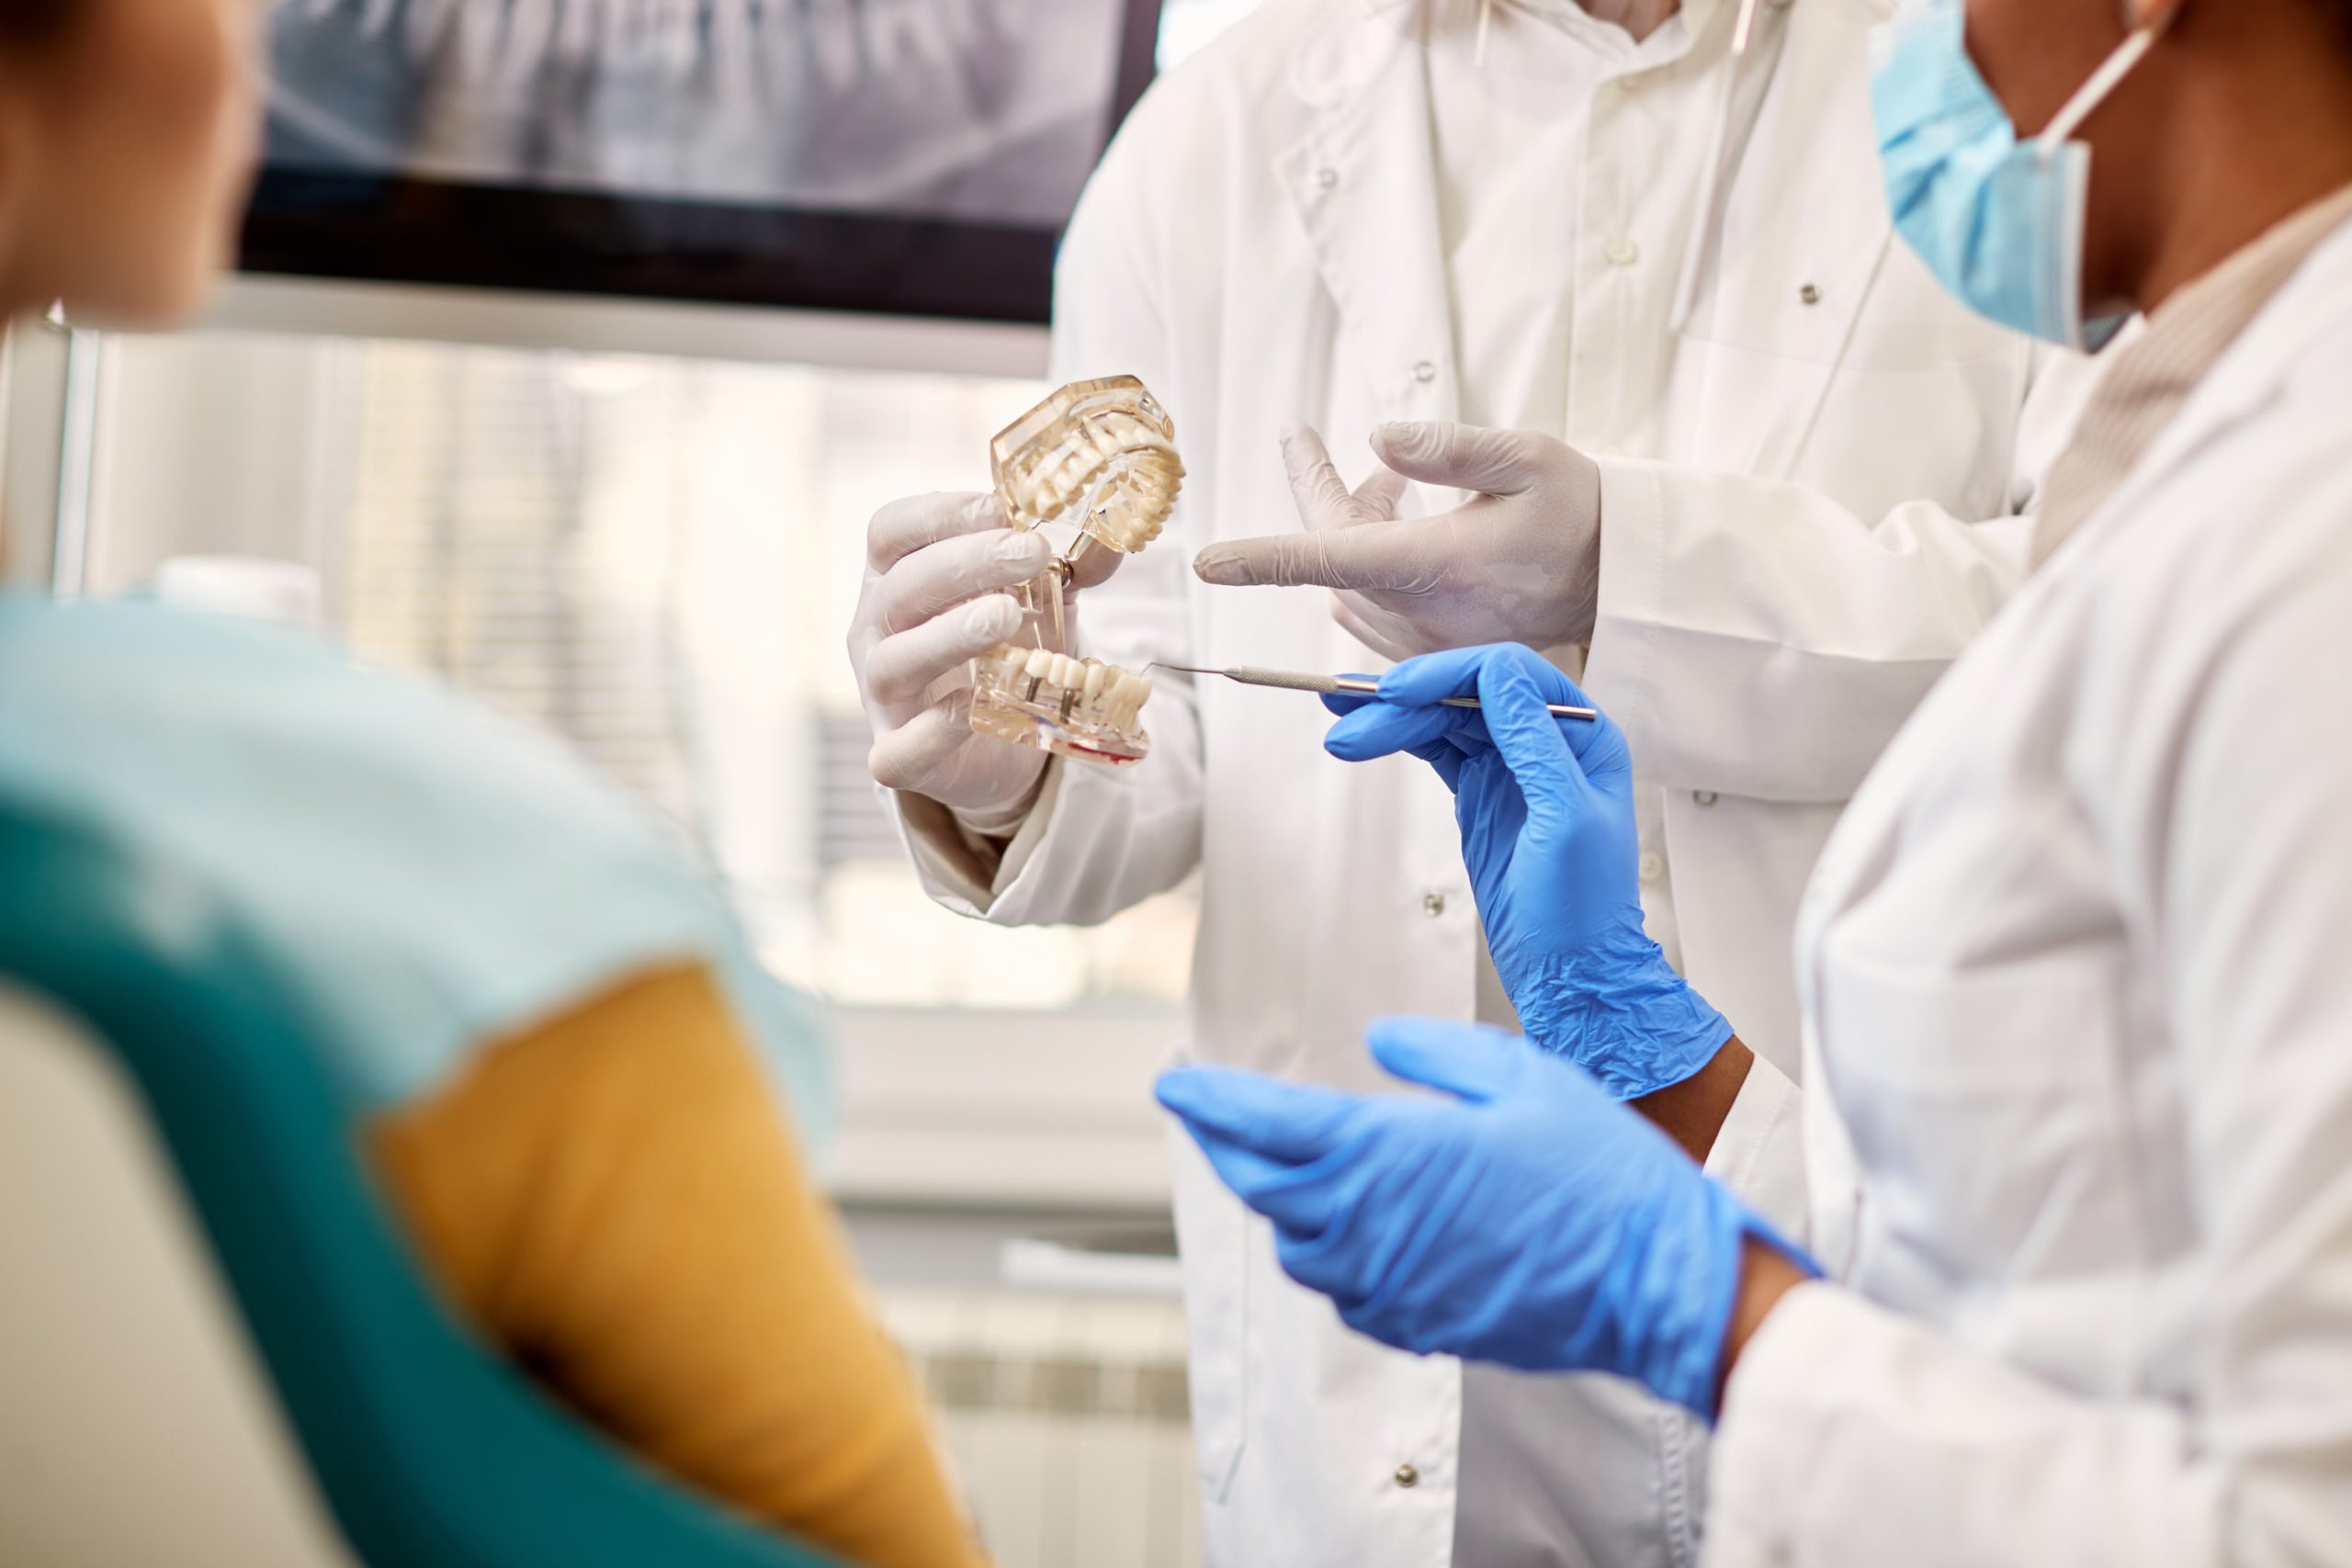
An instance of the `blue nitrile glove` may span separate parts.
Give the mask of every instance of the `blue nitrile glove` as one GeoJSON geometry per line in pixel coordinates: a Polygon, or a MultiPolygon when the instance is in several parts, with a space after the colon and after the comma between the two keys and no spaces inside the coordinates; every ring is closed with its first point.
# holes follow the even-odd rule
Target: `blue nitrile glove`
{"type": "Polygon", "coordinates": [[[1615,1100],[1582,1071],[1498,1030],[1428,1020],[1400,1019],[1379,1021],[1369,1033],[1374,1056],[1400,1078],[1444,1090],[1450,1098],[1348,1094],[1226,1069],[1182,1068],[1160,1078],[1158,1098],[1182,1118],[1226,1183],[1274,1224],[1279,1260],[1295,1280],[1330,1297],[1350,1326],[1399,1348],[1491,1360],[1524,1370],[1600,1371],[1630,1378],[1706,1418],[1715,1410],[1724,1344],[1749,1234],[1801,1258],[1645,1118],[1615,1100]]]}
{"type": "Polygon", "coordinates": [[[1327,697],[1327,705],[1343,716],[1326,737],[1329,752],[1350,761],[1408,751],[1430,762],[1453,792],[1464,857],[1493,961],[1531,1040],[1586,1068],[1620,1099],[1638,1099],[1686,1079],[1710,1061],[1734,1033],[1729,1023],[1675,971],[1644,930],[1630,756],[1623,735],[1611,720],[1555,720],[1545,704],[1591,705],[1559,671],[1529,648],[1504,643],[1431,655],[1401,663],[1380,678],[1376,697],[1327,697]],[[1442,707],[1442,697],[1477,694],[1483,709],[1442,707]]]}

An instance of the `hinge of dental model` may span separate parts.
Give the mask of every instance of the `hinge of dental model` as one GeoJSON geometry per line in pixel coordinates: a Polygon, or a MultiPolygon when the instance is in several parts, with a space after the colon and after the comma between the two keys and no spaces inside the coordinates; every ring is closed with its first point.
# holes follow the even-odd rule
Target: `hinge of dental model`
{"type": "Polygon", "coordinates": [[[1117,764],[1140,761],[1149,747],[1138,716],[1152,689],[1148,677],[1071,654],[1064,597],[1078,562],[1092,548],[1135,553],[1148,545],[1164,528],[1184,476],[1171,421],[1137,378],[1121,376],[1065,386],[1000,433],[990,444],[996,492],[1010,526],[1025,529],[1069,524],[1077,529],[1076,540],[1041,576],[1017,592],[1025,614],[1025,641],[1006,642],[973,661],[973,728],[981,734],[1086,761],[1117,764]]]}

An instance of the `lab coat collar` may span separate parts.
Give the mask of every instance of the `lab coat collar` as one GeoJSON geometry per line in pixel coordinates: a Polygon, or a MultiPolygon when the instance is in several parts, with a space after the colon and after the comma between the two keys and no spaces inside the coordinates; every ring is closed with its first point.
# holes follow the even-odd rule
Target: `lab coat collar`
{"type": "MultiPolygon", "coordinates": [[[[1309,130],[1271,161],[1273,175],[1288,196],[1385,419],[1459,419],[1460,397],[1453,313],[1442,249],[1426,67],[1410,11],[1425,0],[1358,0],[1359,8],[1301,48],[1289,71],[1290,87],[1309,111],[1309,130]]],[[[1783,132],[1754,144],[1770,96],[1792,57],[1804,61],[1794,90],[1838,96],[1860,48],[1852,30],[1876,20],[1885,0],[1764,0],[1749,53],[1726,73],[1713,123],[1693,129],[1714,139],[1697,224],[1679,267],[1676,330],[1723,333],[1726,323],[1702,316],[1722,276],[1723,217],[1742,177],[1802,191],[1822,149],[1783,132]]],[[[1855,221],[1800,225],[1776,264],[1769,299],[1739,299],[1721,306],[1790,321],[1774,344],[1791,363],[1788,394],[1761,414],[1743,461],[1751,473],[1784,475],[1801,450],[1892,235],[1882,200],[1851,209],[1855,221]],[[1795,305],[1804,284],[1815,284],[1819,305],[1795,305]]],[[[1724,6],[1711,25],[1728,30],[1735,7],[1724,6]]]]}
{"type": "MultiPolygon", "coordinates": [[[[1362,17],[1381,21],[1391,33],[1405,34],[1416,32],[1430,0],[1357,0],[1357,7],[1362,17]]],[[[1683,0],[1679,9],[1695,37],[1719,10],[1736,8],[1741,0],[1683,0]]],[[[1809,0],[1813,2],[1878,16],[1891,15],[1895,0],[1809,0]]],[[[1584,0],[1555,0],[1555,4],[1582,6],[1584,0]]],[[[1478,0],[1452,0],[1452,4],[1476,6],[1478,0]]],[[[1532,4],[1532,0],[1516,0],[1521,5],[1532,4]]]]}
{"type": "Polygon", "coordinates": [[[2129,478],[2067,544],[2071,547],[2154,507],[2157,493],[2175,483],[2178,468],[2197,449],[2278,399],[2287,384],[2303,376],[2311,364],[2341,365],[2352,336],[2352,221],[2338,227],[2267,303],[2216,364],[2178,414],[2154,441],[2129,478]]]}
{"type": "Polygon", "coordinates": [[[1301,51],[1291,73],[1292,87],[1313,112],[1309,131],[1272,159],[1273,173],[1288,194],[1344,325],[1371,378],[1385,419],[1458,419],[1457,361],[1441,243],[1428,88],[1421,50],[1393,14],[1408,0],[1369,0],[1358,18],[1334,28],[1301,51]]]}

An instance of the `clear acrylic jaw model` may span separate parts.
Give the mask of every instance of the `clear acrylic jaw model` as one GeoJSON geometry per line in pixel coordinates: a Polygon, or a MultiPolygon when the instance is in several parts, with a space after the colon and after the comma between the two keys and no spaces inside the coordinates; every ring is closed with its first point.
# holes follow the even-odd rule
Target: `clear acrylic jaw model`
{"type": "Polygon", "coordinates": [[[1148,738],[1138,724],[1140,710],[1151,694],[1150,680],[1096,660],[1006,644],[973,661],[973,728],[980,734],[1080,760],[1116,765],[1139,761],[1148,751],[1148,738]]]}
{"type": "Polygon", "coordinates": [[[1079,529],[1077,544],[1043,576],[1020,590],[1029,645],[1010,641],[972,661],[972,728],[985,736],[1095,763],[1129,764],[1147,755],[1149,740],[1138,719],[1152,687],[1149,678],[1069,653],[1063,592],[1076,558],[1093,547],[1132,554],[1156,539],[1167,522],[1184,475],[1168,415],[1135,377],[1124,376],[1072,384],[1058,390],[1001,432],[990,445],[997,494],[1011,526],[1028,529],[1066,523],[1079,529]]]}
{"type": "Polygon", "coordinates": [[[1012,526],[1029,529],[1061,521],[1075,524],[1083,537],[1125,554],[1140,550],[1159,536],[1172,508],[1185,470],[1175,448],[1173,423],[1137,378],[1123,376],[1073,383],[1057,391],[1001,432],[990,444],[997,494],[1012,526]]]}

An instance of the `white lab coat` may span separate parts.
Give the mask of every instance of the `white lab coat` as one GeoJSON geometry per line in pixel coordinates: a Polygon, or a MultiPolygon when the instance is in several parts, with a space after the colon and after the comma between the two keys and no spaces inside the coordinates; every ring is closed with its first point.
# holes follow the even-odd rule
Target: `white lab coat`
{"type": "MultiPolygon", "coordinates": [[[[2032,450],[2019,438],[2036,360],[2025,344],[1956,307],[1890,234],[1867,103],[1868,0],[1804,0],[1768,8],[1758,47],[1713,94],[1729,152],[1720,189],[1689,193],[1688,330],[1625,351],[1671,356],[1671,395],[1656,462],[1604,459],[1604,571],[1587,682],[1629,731],[1663,825],[1651,856],[1670,882],[1685,968],[1763,1055],[1711,1165],[1763,1209],[1801,1223],[1789,939],[1803,883],[1843,801],[1919,696],[2023,576],[2032,450]]],[[[1314,423],[1348,463],[1379,420],[1450,418],[1457,403],[1422,64],[1396,17],[1355,0],[1275,0],[1148,94],[1099,170],[1068,237],[1058,280],[1056,377],[1136,372],[1170,409],[1191,475],[1169,536],[1080,604],[1087,649],[1137,670],[1153,660],[1360,670],[1371,656],[1331,624],[1320,592],[1204,590],[1188,566],[1205,542],[1296,525],[1273,437],[1288,423],[1314,423]]],[[[1319,750],[1327,717],[1312,700],[1162,677],[1148,715],[1154,753],[1132,771],[1058,765],[993,886],[976,887],[919,802],[907,810],[916,863],[943,903],[1001,922],[1093,922],[1205,870],[1192,1032],[1196,1057],[1350,1086],[1379,1082],[1360,1043],[1372,1018],[1399,1012],[1467,1019],[1475,1007],[1476,919],[1446,791],[1418,761],[1343,767],[1319,750]]],[[[1192,1400],[1214,1562],[1443,1568],[1453,1554],[1462,1379],[1456,1363],[1396,1355],[1345,1332],[1326,1303],[1282,1277],[1262,1233],[1179,1139],[1176,1197],[1193,1342],[1192,1400]]],[[[1705,1461],[1693,1427],[1591,1379],[1589,1410],[1567,1410],[1521,1465],[1578,1521],[1556,1561],[1639,1565],[1692,1561],[1705,1461]]],[[[1577,360],[1582,395],[1605,401],[1610,366],[1577,360]]]]}
{"type": "Polygon", "coordinates": [[[1929,698],[1850,807],[1808,893],[1801,934],[1815,1247],[1849,1289],[1803,1287],[1764,1327],[1734,1376],[1717,1443],[1708,1561],[1724,1568],[1819,1564],[2246,1565],[2352,1562],[2352,226],[2328,240],[2245,333],[2131,475],[1929,698]]]}

